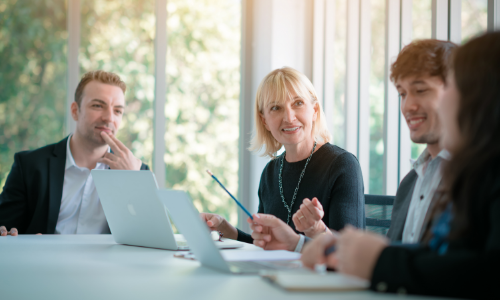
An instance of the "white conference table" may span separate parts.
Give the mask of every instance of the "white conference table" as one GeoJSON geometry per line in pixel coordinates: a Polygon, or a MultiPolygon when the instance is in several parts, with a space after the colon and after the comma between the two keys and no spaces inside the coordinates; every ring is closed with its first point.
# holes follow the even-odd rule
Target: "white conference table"
{"type": "MultiPolygon", "coordinates": [[[[111,235],[23,235],[15,237],[0,237],[0,300],[21,299],[204,299],[230,300],[237,299],[288,299],[379,299],[402,298],[396,295],[380,294],[369,291],[355,292],[320,292],[308,293],[288,292],[274,286],[257,276],[225,274],[202,266],[197,262],[173,257],[174,251],[129,246],[116,244],[111,235]]],[[[247,244],[243,249],[260,251],[260,248],[247,244]]],[[[410,299],[431,299],[427,297],[406,297],[410,299]]]]}

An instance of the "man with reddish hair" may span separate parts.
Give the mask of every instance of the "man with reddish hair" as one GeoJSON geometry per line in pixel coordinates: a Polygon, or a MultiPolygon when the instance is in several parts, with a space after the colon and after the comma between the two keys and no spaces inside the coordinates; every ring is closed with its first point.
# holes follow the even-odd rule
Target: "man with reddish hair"
{"type": "Polygon", "coordinates": [[[115,137],[121,122],[125,106],[125,97],[126,85],[116,74],[102,71],[95,71],[84,74],[75,92],[75,100],[71,106],[71,114],[76,123],[76,131],[61,141],[32,151],[23,151],[15,154],[13,164],[0,197],[0,236],[10,235],[43,233],[52,234],[97,234],[110,232],[90,171],[96,169],[149,170],[148,166],[144,164],[137,158],[115,137]]]}
{"type": "Polygon", "coordinates": [[[411,140],[415,143],[426,144],[426,148],[413,164],[413,168],[404,178],[401,182],[396,195],[392,213],[391,226],[387,234],[392,241],[401,241],[405,243],[418,243],[423,232],[422,228],[426,223],[426,216],[433,201],[434,195],[441,181],[441,166],[442,162],[449,159],[449,153],[440,146],[441,128],[437,113],[437,108],[443,97],[449,62],[452,52],[457,46],[452,42],[429,39],[416,41],[404,47],[391,67],[391,79],[394,83],[401,97],[401,111],[409,127],[411,140]]]}

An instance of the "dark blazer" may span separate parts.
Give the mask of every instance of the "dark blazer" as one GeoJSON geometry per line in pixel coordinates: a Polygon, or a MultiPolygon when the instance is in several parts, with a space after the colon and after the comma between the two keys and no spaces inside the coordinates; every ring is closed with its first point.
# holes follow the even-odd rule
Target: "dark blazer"
{"type": "MultiPolygon", "coordinates": [[[[68,136],[61,141],[35,150],[18,152],[14,156],[14,162],[3,189],[0,195],[0,226],[5,225],[8,231],[13,227],[17,228],[20,234],[54,234],[57,222],[61,204],[65,170],[67,142],[68,136]]],[[[141,170],[149,170],[148,165],[142,164],[141,170]]]]}
{"type": "Polygon", "coordinates": [[[408,211],[411,201],[414,189],[418,176],[415,170],[411,170],[404,178],[401,182],[396,194],[393,206],[392,214],[391,219],[391,225],[387,233],[387,237],[392,241],[401,241],[407,216],[408,211]]]}
{"type": "Polygon", "coordinates": [[[375,266],[372,277],[371,288],[375,290],[389,292],[407,292],[413,294],[466,298],[500,299],[500,289],[498,289],[500,262],[500,197],[497,189],[491,198],[479,205],[470,207],[471,221],[468,225],[469,230],[465,236],[451,242],[446,253],[441,255],[425,246],[411,248],[392,246],[383,250],[375,266]]]}

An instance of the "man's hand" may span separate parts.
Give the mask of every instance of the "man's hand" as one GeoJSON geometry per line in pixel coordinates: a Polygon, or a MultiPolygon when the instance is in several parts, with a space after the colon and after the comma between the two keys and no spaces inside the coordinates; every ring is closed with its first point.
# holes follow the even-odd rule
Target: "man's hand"
{"type": "Polygon", "coordinates": [[[325,264],[331,268],[336,268],[336,261],[335,252],[331,253],[326,258],[325,254],[325,250],[335,244],[337,240],[337,235],[325,232],[325,233],[317,235],[314,239],[306,244],[302,252],[301,260],[304,266],[314,270],[316,265],[320,265],[325,264]]]}
{"type": "Polygon", "coordinates": [[[216,214],[206,213],[200,213],[201,218],[207,225],[211,231],[219,231],[224,235],[222,237],[236,240],[238,237],[238,233],[237,229],[233,226],[225,219],[221,216],[216,214]]]}
{"type": "Polygon", "coordinates": [[[10,232],[9,230],[8,232],[5,226],[0,226],[0,236],[8,236],[6,235],[17,236],[18,234],[18,230],[15,228],[11,228],[10,232]]]}
{"type": "Polygon", "coordinates": [[[294,251],[299,241],[300,237],[294,230],[280,219],[272,215],[264,214],[253,214],[254,218],[252,221],[249,217],[247,221],[250,225],[253,231],[251,236],[254,240],[253,244],[266,250],[285,250],[294,251]]]}
{"type": "Polygon", "coordinates": [[[300,209],[293,215],[292,219],[297,230],[304,233],[307,236],[312,238],[318,234],[324,232],[327,228],[322,219],[324,215],[323,207],[317,198],[313,198],[312,201],[306,198],[300,206],[300,209]]]}
{"type": "Polygon", "coordinates": [[[106,133],[105,131],[100,132],[102,137],[110,147],[114,153],[106,153],[103,157],[98,160],[99,163],[103,163],[107,165],[112,169],[117,170],[140,170],[142,163],[140,159],[136,158],[130,150],[120,141],[115,137],[106,133]]]}
{"type": "Polygon", "coordinates": [[[387,247],[389,243],[388,239],[384,236],[359,230],[351,226],[346,226],[346,228],[341,232],[337,242],[335,255],[337,260],[334,264],[336,269],[341,272],[347,274],[370,280],[372,276],[373,270],[382,251],[387,247]]]}

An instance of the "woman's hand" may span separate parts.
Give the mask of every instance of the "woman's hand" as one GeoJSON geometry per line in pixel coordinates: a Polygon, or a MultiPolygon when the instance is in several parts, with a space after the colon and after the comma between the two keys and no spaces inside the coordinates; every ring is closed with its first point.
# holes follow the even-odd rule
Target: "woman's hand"
{"type": "Polygon", "coordinates": [[[318,234],[326,231],[327,228],[322,219],[324,215],[323,207],[317,198],[313,198],[312,201],[306,198],[301,205],[299,210],[293,215],[292,219],[297,230],[304,233],[308,237],[312,238],[318,234]]]}
{"type": "Polygon", "coordinates": [[[300,239],[300,237],[290,226],[286,224],[280,219],[272,215],[264,214],[254,214],[252,219],[248,218],[247,221],[250,225],[252,231],[253,244],[266,250],[283,250],[294,251],[300,239]]]}
{"type": "Polygon", "coordinates": [[[236,240],[238,237],[238,233],[237,229],[233,226],[225,219],[219,215],[215,214],[207,213],[200,213],[201,218],[207,225],[211,231],[219,231],[224,235],[222,237],[236,240]]]}
{"type": "Polygon", "coordinates": [[[335,260],[333,267],[342,273],[359,277],[365,279],[370,280],[372,276],[373,270],[382,251],[387,247],[389,243],[388,239],[384,236],[359,230],[349,225],[340,233],[336,245],[335,260]]]}

